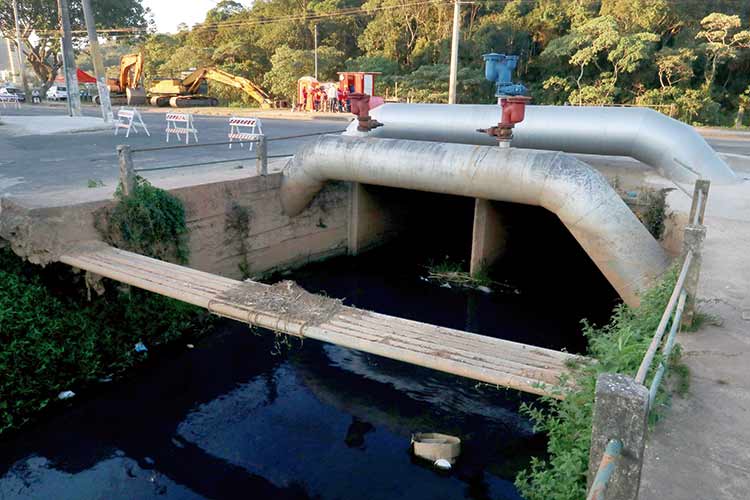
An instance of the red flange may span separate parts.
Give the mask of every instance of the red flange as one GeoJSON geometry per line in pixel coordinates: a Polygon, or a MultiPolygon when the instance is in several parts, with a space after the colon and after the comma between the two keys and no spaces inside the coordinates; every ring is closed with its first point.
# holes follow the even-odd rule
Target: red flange
{"type": "Polygon", "coordinates": [[[498,98],[498,104],[502,107],[501,120],[497,126],[490,127],[489,129],[480,129],[477,131],[493,136],[503,143],[512,140],[512,130],[516,124],[522,122],[525,116],[525,108],[531,98],[524,96],[508,96],[498,98]]]}
{"type": "Polygon", "coordinates": [[[384,124],[372,119],[369,115],[370,105],[369,107],[370,97],[368,94],[355,92],[349,95],[351,112],[356,115],[359,123],[357,129],[362,132],[368,132],[373,129],[381,126],[384,124]]]}

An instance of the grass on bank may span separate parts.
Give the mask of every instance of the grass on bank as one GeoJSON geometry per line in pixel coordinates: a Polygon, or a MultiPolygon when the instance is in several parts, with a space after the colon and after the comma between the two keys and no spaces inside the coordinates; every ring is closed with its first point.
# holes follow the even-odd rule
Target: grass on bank
{"type": "Polygon", "coordinates": [[[55,404],[59,393],[66,390],[80,391],[101,378],[112,378],[145,361],[154,350],[180,338],[193,338],[205,332],[208,325],[208,314],[194,306],[136,289],[108,286],[105,294],[88,301],[84,275],[63,266],[50,266],[44,269],[24,262],[7,248],[0,250],[0,374],[0,435],[21,427],[47,408],[55,404]],[[145,353],[136,353],[133,346],[142,341],[150,350],[145,353]]]}
{"type": "MultiPolygon", "coordinates": [[[[84,275],[60,264],[42,268],[26,263],[6,248],[0,250],[0,385],[0,435],[19,428],[56,402],[59,392],[70,390],[77,392],[101,378],[110,379],[145,361],[154,350],[180,338],[192,338],[205,332],[210,322],[208,313],[197,307],[145,291],[111,283],[104,287],[104,294],[91,297],[84,275]],[[135,352],[135,345],[141,341],[148,347],[149,352],[135,352]]],[[[179,199],[138,177],[131,197],[123,197],[121,187],[116,190],[116,205],[97,213],[97,226],[106,241],[117,247],[161,259],[186,263],[189,256],[187,243],[188,233],[184,206],[179,199]]]]}
{"type": "MultiPolygon", "coordinates": [[[[548,437],[547,458],[534,458],[529,467],[517,476],[516,485],[525,500],[580,500],[586,497],[586,486],[596,379],[601,372],[620,373],[634,376],[652,339],[673,289],[676,279],[676,270],[672,270],[661,282],[645,293],[638,309],[622,305],[616,308],[608,325],[598,328],[584,322],[584,333],[588,341],[588,354],[596,363],[579,368],[575,375],[579,390],[572,393],[563,401],[547,397],[538,404],[524,404],[521,411],[531,418],[537,432],[545,432],[548,437]]],[[[670,362],[673,366],[667,372],[678,377],[676,390],[680,393],[687,392],[688,376],[687,367],[679,364],[679,346],[675,346],[670,362]]],[[[662,406],[667,397],[666,391],[661,389],[655,407],[662,406]]],[[[652,365],[654,369],[661,359],[657,356],[652,365]]]]}

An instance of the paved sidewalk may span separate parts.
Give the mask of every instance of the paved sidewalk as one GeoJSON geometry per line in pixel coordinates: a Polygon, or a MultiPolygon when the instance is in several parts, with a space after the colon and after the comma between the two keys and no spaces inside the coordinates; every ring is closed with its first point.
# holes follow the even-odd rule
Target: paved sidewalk
{"type": "Polygon", "coordinates": [[[686,398],[675,397],[671,407],[664,411],[664,417],[655,427],[647,443],[640,500],[671,500],[705,499],[747,500],[750,496],[750,181],[741,186],[728,188],[711,186],[705,222],[707,232],[699,292],[700,310],[721,320],[721,326],[708,323],[696,333],[681,333],[678,339],[683,348],[683,358],[691,372],[691,388],[686,398]]]}
{"type": "Polygon", "coordinates": [[[113,129],[113,125],[105,123],[103,119],[89,116],[75,117],[60,115],[26,116],[11,116],[5,115],[0,118],[0,127],[2,127],[2,132],[10,136],[17,137],[33,135],[45,135],[67,133],[113,129]]]}

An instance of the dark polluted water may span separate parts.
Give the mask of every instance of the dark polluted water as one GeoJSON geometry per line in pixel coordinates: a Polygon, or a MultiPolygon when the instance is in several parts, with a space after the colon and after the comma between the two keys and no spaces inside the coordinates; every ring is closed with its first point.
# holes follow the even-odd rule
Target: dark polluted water
{"type": "MultiPolygon", "coordinates": [[[[520,403],[534,398],[413,366],[309,340],[279,343],[273,333],[226,321],[194,348],[168,352],[127,380],[103,385],[78,397],[65,408],[0,444],[0,499],[262,499],[520,499],[511,481],[533,455],[544,454],[545,441],[517,411],[520,403]],[[440,473],[409,455],[409,436],[417,430],[455,434],[463,439],[462,454],[452,472],[440,473]]],[[[521,293],[485,293],[441,286],[422,280],[424,260],[463,251],[447,245],[426,247],[418,232],[414,236],[357,258],[340,258],[311,266],[286,276],[311,291],[326,293],[362,308],[547,347],[580,350],[579,318],[604,319],[612,302],[613,294],[564,236],[546,232],[544,240],[552,245],[532,251],[512,251],[500,264],[500,274],[521,293]],[[545,267],[527,267],[530,261],[554,248],[557,253],[570,252],[572,263],[554,275],[545,267]],[[574,280],[588,280],[586,289],[575,285],[574,280]]]]}

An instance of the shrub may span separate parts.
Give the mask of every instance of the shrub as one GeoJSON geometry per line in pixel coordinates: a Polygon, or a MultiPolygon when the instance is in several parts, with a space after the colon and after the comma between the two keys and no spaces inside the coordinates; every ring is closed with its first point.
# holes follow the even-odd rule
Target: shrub
{"type": "Polygon", "coordinates": [[[136,177],[133,193],[127,197],[123,195],[120,186],[115,194],[118,201],[114,208],[101,211],[96,215],[96,225],[106,242],[119,248],[164,260],[174,261],[182,264],[187,263],[189,257],[188,236],[184,206],[179,199],[167,192],[153,186],[146,180],[140,177],[136,177]]]}
{"type": "MultiPolygon", "coordinates": [[[[641,304],[637,309],[621,305],[616,308],[610,322],[605,326],[598,328],[584,321],[584,333],[588,340],[588,355],[597,362],[578,368],[575,377],[578,388],[561,401],[546,396],[539,405],[524,404],[521,410],[533,420],[536,431],[548,433],[547,458],[534,458],[529,467],[517,476],[516,484],[522,496],[528,500],[579,500],[586,497],[586,487],[595,387],[597,375],[607,372],[634,375],[654,334],[673,289],[677,273],[673,270],[659,283],[643,295],[641,304]]],[[[659,401],[663,401],[664,395],[662,390],[659,401]]],[[[657,358],[652,366],[659,364],[657,358]]]]}
{"type": "Polygon", "coordinates": [[[41,411],[56,402],[58,392],[72,389],[77,392],[99,378],[115,376],[148,358],[148,353],[135,353],[135,343],[142,342],[151,349],[187,335],[197,335],[205,332],[207,313],[193,306],[140,290],[124,291],[111,287],[106,294],[87,301],[84,277],[63,266],[50,266],[44,269],[24,263],[7,248],[0,251],[0,374],[0,435],[27,423],[41,411]]]}

